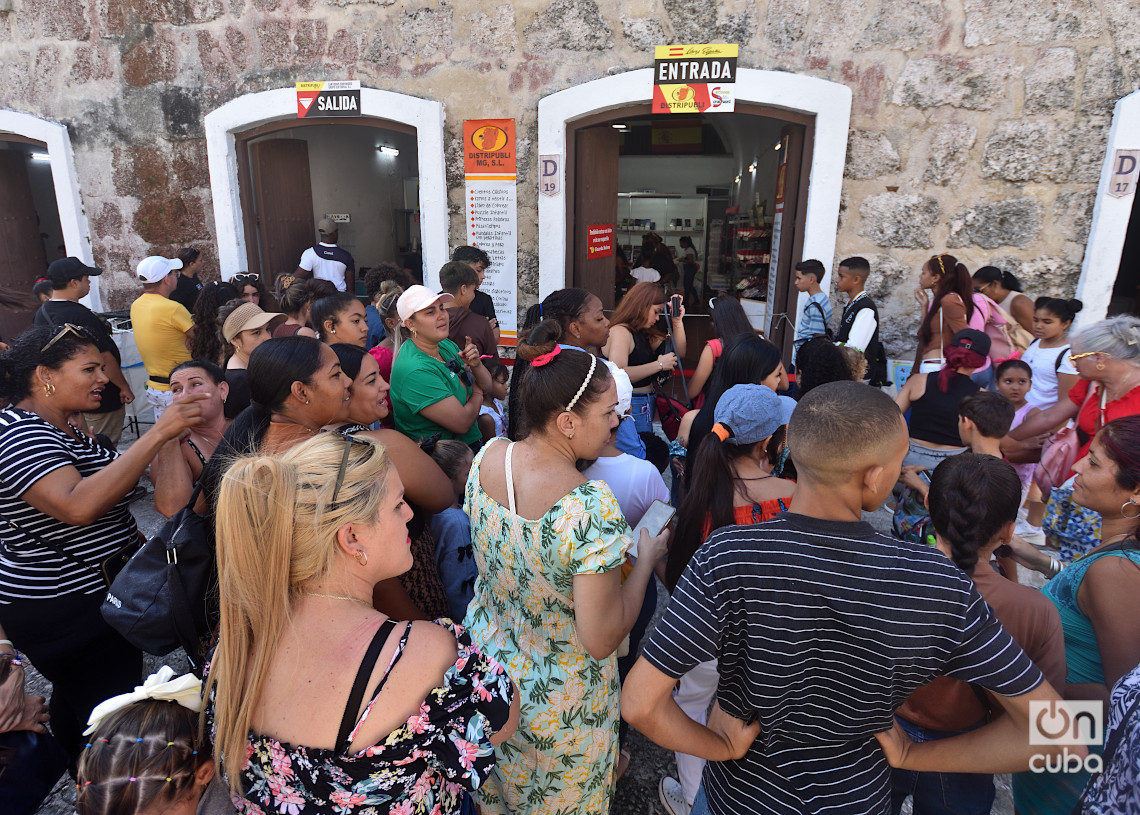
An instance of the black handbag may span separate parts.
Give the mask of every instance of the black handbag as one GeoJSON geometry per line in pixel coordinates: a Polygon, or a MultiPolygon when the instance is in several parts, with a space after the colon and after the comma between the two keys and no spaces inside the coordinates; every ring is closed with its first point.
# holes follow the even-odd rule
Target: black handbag
{"type": "Polygon", "coordinates": [[[216,580],[216,563],[211,531],[206,520],[192,510],[202,489],[200,485],[193,493],[187,506],[174,515],[134,554],[111,584],[101,609],[104,620],[129,642],[148,654],[163,656],[181,647],[185,650],[195,673],[200,673],[202,662],[201,638],[210,628],[208,595],[216,580]]]}

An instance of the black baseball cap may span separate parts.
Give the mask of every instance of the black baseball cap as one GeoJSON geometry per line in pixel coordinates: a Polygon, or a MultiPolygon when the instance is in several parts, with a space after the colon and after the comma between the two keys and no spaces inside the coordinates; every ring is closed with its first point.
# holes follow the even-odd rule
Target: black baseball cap
{"type": "Polygon", "coordinates": [[[53,261],[49,266],[45,276],[51,283],[54,289],[64,288],[70,281],[87,276],[98,276],[102,274],[102,269],[88,266],[75,257],[68,257],[53,261]]]}
{"type": "Polygon", "coordinates": [[[988,355],[991,349],[991,340],[989,336],[980,330],[970,328],[966,328],[959,331],[954,335],[950,344],[954,346],[962,347],[974,351],[984,357],[988,355]]]}

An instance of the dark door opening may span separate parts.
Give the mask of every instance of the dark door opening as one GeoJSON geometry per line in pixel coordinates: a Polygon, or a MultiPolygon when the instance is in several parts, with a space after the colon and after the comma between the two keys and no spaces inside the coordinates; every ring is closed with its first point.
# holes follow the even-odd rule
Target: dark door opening
{"type": "Polygon", "coordinates": [[[1135,194],[1117,276],[1108,310],[1108,316],[1120,314],[1140,314],[1140,209],[1136,204],[1135,194]]]}
{"type": "Polygon", "coordinates": [[[0,336],[10,338],[30,327],[35,308],[31,290],[36,280],[43,276],[50,261],[65,255],[50,161],[46,145],[17,136],[0,133],[0,285],[28,298],[29,307],[18,311],[0,310],[0,336]]]}
{"type": "Polygon", "coordinates": [[[654,232],[677,261],[677,276],[666,287],[686,292],[682,259],[691,240],[699,268],[686,299],[690,342],[685,364],[693,364],[711,330],[706,319],[709,298],[722,294],[740,298],[754,326],[789,352],[797,293],[790,284],[792,267],[799,259],[803,233],[802,203],[806,202],[806,163],[810,163],[813,117],[740,103],[733,114],[652,116],[646,104],[582,119],[568,127],[568,173],[567,254],[568,284],[593,290],[610,309],[637,279],[653,279],[654,273],[638,271],[644,234],[654,232]],[[607,224],[613,227],[614,257],[591,258],[587,227],[607,224]],[[623,273],[619,256],[629,262],[634,274],[623,273]]]}
{"type": "MultiPolygon", "coordinates": [[[[363,270],[384,262],[396,264],[422,277],[419,223],[418,154],[415,129],[393,122],[363,118],[332,122],[328,120],[286,120],[248,131],[238,136],[239,187],[244,218],[248,270],[257,271],[273,282],[279,274],[295,271],[303,251],[317,242],[316,222],[328,216],[339,224],[339,243],[355,260],[358,293],[363,293],[363,270]]],[[[240,270],[223,270],[223,277],[240,270]]]]}

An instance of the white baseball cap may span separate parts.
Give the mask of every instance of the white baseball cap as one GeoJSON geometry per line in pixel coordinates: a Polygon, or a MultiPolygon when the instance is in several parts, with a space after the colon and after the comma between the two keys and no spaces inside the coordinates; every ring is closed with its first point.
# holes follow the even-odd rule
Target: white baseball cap
{"type": "Polygon", "coordinates": [[[412,285],[401,294],[397,302],[397,311],[401,320],[405,321],[417,312],[426,308],[437,302],[444,304],[452,302],[455,298],[449,293],[436,293],[422,285],[412,285]]]}
{"type": "Polygon", "coordinates": [[[137,266],[137,273],[140,280],[149,284],[157,283],[161,281],[172,272],[183,268],[183,262],[176,258],[172,259],[160,256],[151,256],[141,260],[137,266]]]}

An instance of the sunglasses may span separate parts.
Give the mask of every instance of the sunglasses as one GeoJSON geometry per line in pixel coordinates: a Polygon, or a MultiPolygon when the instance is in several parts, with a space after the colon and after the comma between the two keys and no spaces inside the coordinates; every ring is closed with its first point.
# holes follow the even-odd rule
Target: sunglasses
{"type": "Polygon", "coordinates": [[[249,282],[256,283],[260,277],[259,273],[245,273],[241,274],[237,274],[233,276],[232,281],[237,283],[240,285],[249,282]]]}
{"type": "Polygon", "coordinates": [[[450,371],[457,375],[460,381],[467,387],[471,387],[473,383],[473,378],[471,374],[458,359],[448,359],[445,365],[450,371]]]}
{"type": "MultiPolygon", "coordinates": [[[[1080,360],[1104,352],[1093,351],[1074,354],[1069,354],[1068,358],[1071,363],[1075,363],[1080,360]]],[[[1106,353],[1105,356],[1109,356],[1106,353]]]]}
{"type": "Polygon", "coordinates": [[[358,438],[351,434],[344,434],[345,444],[343,456],[339,468],[333,494],[331,499],[330,504],[335,504],[343,483],[347,470],[351,450],[353,444],[359,444],[372,449],[374,445],[368,441],[358,438]]]}
{"type": "Polygon", "coordinates": [[[90,340],[91,336],[84,327],[70,323],[65,323],[59,330],[41,349],[41,353],[45,352],[58,342],[69,333],[71,333],[84,340],[90,340]]]}

